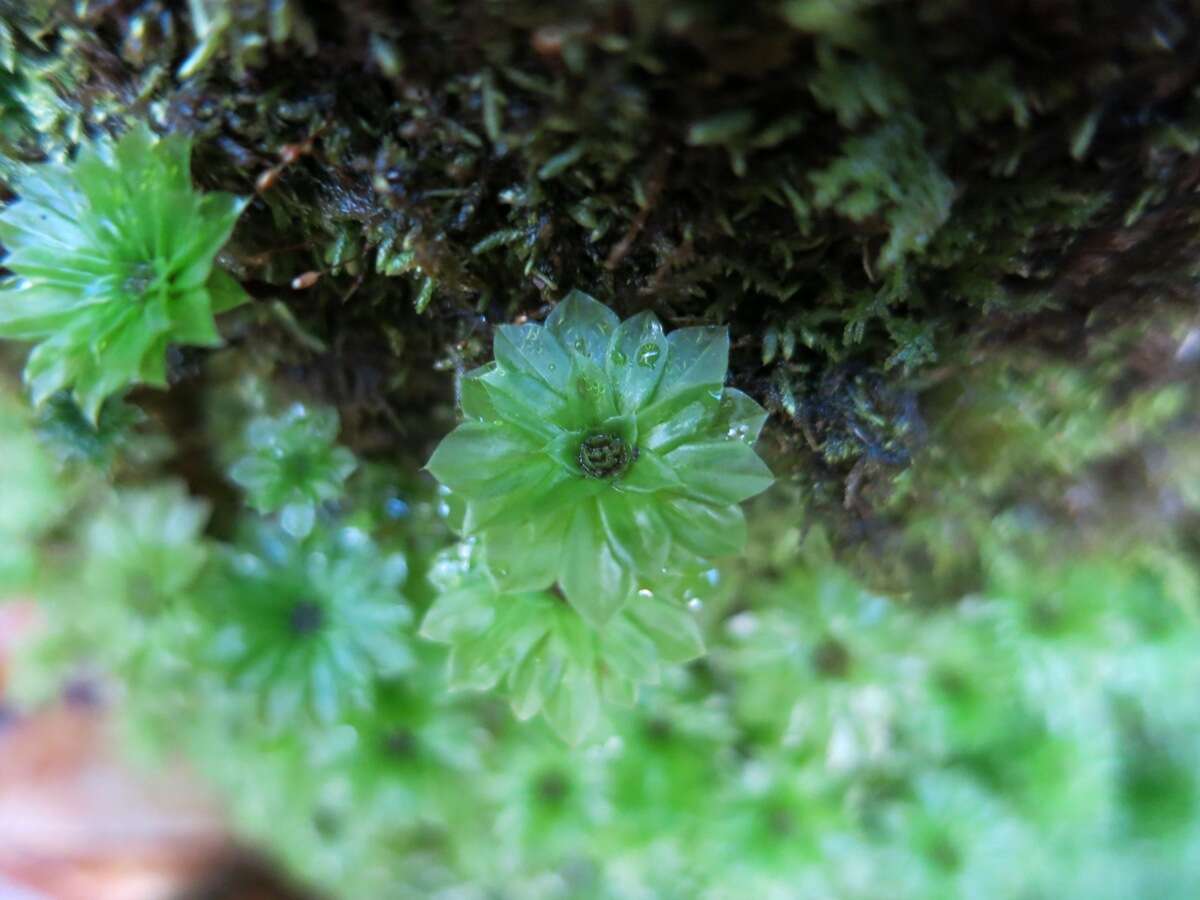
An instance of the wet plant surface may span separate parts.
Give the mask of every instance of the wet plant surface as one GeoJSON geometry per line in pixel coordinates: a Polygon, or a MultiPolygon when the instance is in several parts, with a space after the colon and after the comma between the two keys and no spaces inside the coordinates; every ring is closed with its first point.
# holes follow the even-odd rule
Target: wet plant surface
{"type": "Polygon", "coordinates": [[[39,597],[47,630],[19,667],[22,699],[111,684],[132,747],[187,756],[228,798],[238,824],[304,880],[341,896],[654,897],[1194,897],[1196,890],[1195,703],[1198,550],[1196,261],[1200,135],[1196,9],[1183,3],[764,0],[758,3],[225,0],[0,3],[0,277],[0,506],[0,590],[39,597]]]}

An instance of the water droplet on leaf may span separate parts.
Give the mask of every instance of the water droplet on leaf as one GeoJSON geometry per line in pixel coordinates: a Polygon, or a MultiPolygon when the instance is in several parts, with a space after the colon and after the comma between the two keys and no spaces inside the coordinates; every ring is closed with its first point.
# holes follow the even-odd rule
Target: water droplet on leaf
{"type": "Polygon", "coordinates": [[[640,366],[647,368],[653,368],[657,363],[661,355],[661,348],[655,343],[647,342],[639,347],[637,353],[637,361],[640,366]]]}

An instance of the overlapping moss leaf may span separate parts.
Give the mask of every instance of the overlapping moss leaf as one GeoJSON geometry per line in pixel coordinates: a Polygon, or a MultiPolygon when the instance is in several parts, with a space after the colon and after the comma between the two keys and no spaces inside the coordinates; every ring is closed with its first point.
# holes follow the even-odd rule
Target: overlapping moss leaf
{"type": "Polygon", "coordinates": [[[0,238],[8,254],[3,263],[14,275],[0,294],[0,337],[37,342],[25,367],[25,379],[36,403],[69,387],[89,419],[95,422],[103,400],[135,383],[166,387],[166,348],[171,344],[212,346],[221,342],[213,316],[243,302],[247,295],[229,275],[214,266],[214,257],[228,239],[246,201],[226,193],[197,194],[190,183],[190,140],[179,136],[158,138],[144,125],[131,129],[117,143],[99,142],[83,146],[72,164],[44,164],[17,187],[21,199],[0,212],[0,238]]]}
{"type": "Polygon", "coordinates": [[[638,684],[658,684],[664,667],[686,662],[704,653],[703,637],[694,618],[682,604],[647,590],[597,631],[555,591],[500,592],[486,572],[471,563],[469,547],[444,552],[435,564],[430,577],[441,592],[421,623],[423,637],[452,645],[449,667],[450,687],[486,690],[501,685],[518,719],[529,719],[541,712],[556,732],[573,745],[589,734],[601,719],[601,700],[627,705],[636,698],[638,684]]]}

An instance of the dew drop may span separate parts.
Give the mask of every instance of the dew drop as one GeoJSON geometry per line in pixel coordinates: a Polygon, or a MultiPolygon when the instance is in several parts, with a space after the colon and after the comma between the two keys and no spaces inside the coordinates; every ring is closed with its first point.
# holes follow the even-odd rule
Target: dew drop
{"type": "Polygon", "coordinates": [[[615,349],[612,351],[611,358],[612,362],[616,365],[621,366],[625,365],[628,361],[627,357],[620,349],[615,349]]]}
{"type": "Polygon", "coordinates": [[[639,365],[645,368],[654,368],[661,356],[661,349],[658,344],[648,342],[641,345],[637,351],[637,361],[639,365]]]}
{"type": "Polygon", "coordinates": [[[756,632],[759,624],[757,618],[752,614],[747,612],[738,614],[728,621],[726,626],[730,634],[734,637],[740,639],[744,639],[748,638],[756,632]]]}
{"type": "Polygon", "coordinates": [[[703,600],[697,597],[694,597],[687,602],[687,606],[689,610],[695,613],[699,613],[703,608],[704,604],[703,600]]]}
{"type": "Polygon", "coordinates": [[[386,499],[384,503],[385,514],[391,519],[403,519],[409,514],[410,508],[408,503],[403,499],[397,496],[393,496],[386,499]]]}
{"type": "Polygon", "coordinates": [[[369,536],[361,529],[350,526],[342,529],[339,534],[342,545],[349,548],[362,547],[368,546],[369,541],[369,536]]]}
{"type": "Polygon", "coordinates": [[[642,588],[637,592],[639,597],[648,599],[653,597],[653,593],[650,589],[642,588]]]}
{"type": "Polygon", "coordinates": [[[587,349],[587,343],[583,337],[577,337],[574,342],[574,349],[580,353],[586,353],[587,349]]]}

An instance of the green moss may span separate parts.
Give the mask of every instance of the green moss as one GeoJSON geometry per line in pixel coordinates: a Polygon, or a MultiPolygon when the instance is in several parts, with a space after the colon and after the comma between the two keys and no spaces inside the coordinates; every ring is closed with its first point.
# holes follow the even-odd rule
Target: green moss
{"type": "MultiPolygon", "coordinates": [[[[957,0],[700,2],[191,2],[56,5],[29,18],[4,8],[0,135],[6,184],[78,159],[81,147],[141,124],[193,147],[194,189],[253,197],[218,260],[256,301],[222,317],[223,348],[164,352],[169,394],[132,390],[89,425],[56,393],[41,411],[41,438],[82,487],[47,469],[22,416],[9,436],[20,493],[7,505],[25,576],[42,566],[47,612],[77,626],[46,657],[73,671],[91,625],[113,651],[90,655],[124,687],[127,716],[162,746],[183,746],[228,793],[238,821],[311,882],[349,897],[424,897],[476,887],[518,896],[1174,897],[1195,881],[1195,711],[1178,686],[1195,681],[1197,598],[1194,293],[1200,108],[1189,73],[1200,18],[1179,5],[1042,3],[1038,9],[957,0]],[[730,363],[721,387],[769,411],[760,446],[779,481],[748,517],[755,530],[742,558],[703,570],[654,637],[592,628],[551,590],[496,592],[488,578],[468,601],[433,587],[461,500],[418,485],[416,471],[455,423],[457,400],[484,416],[482,385],[507,326],[530,333],[573,289],[594,295],[625,321],[652,311],[667,331],[727,325],[730,363]],[[327,428],[299,429],[281,449],[320,458],[320,518],[305,543],[251,548],[233,538],[257,522],[226,478],[246,423],[296,403],[333,410],[360,471],[343,481],[327,428]],[[598,735],[571,751],[488,694],[450,694],[441,648],[407,639],[419,619],[449,645],[457,685],[491,684],[523,716],[537,711],[569,736],[598,735]],[[415,616],[373,651],[359,647],[371,616],[401,617],[380,559],[400,552],[411,570],[404,592],[415,616]],[[131,406],[174,439],[170,453],[139,458],[131,406]],[[331,540],[369,532],[377,543],[330,576],[331,540]],[[112,501],[100,476],[138,482],[164,505],[112,501]],[[159,547],[145,517],[188,523],[177,543],[159,547]],[[203,556],[217,590],[198,593],[187,581],[203,556]],[[89,518],[108,523],[117,545],[89,544],[89,518]],[[628,701],[639,682],[638,704],[597,715],[595,696],[628,701]],[[495,620],[512,627],[496,641],[479,639],[495,620]],[[121,593],[83,610],[70,598],[121,593]],[[182,477],[189,491],[152,487],[182,477]]],[[[563,460],[601,489],[635,472],[628,421],[580,438],[563,460]]],[[[489,548],[545,581],[547,561],[513,528],[489,548]]],[[[536,431],[541,408],[517,416],[536,431]]]]}
{"type": "MultiPolygon", "coordinates": [[[[909,11],[876,4],[766,3],[735,11],[703,4],[648,4],[626,19],[604,2],[582,13],[550,4],[466,5],[452,15],[434,3],[410,12],[348,10],[340,22],[300,3],[226,5],[208,0],[159,18],[98,11],[93,24],[121,46],[123,71],[89,83],[53,82],[76,118],[86,89],[114,100],[113,77],[141,99],[103,115],[136,119],[144,109],[169,128],[196,134],[202,180],[243,193],[270,171],[229,261],[295,325],[271,339],[345,415],[361,405],[382,429],[401,429],[410,391],[445,396],[430,368],[484,361],[490,324],[541,313],[546,301],[579,287],[631,314],[650,302],[669,324],[732,323],[734,381],[777,413],[773,426],[804,477],[827,481],[831,497],[859,460],[876,458],[878,441],[846,431],[823,439],[798,411],[821,404],[844,368],[879,373],[893,391],[1019,323],[1033,342],[1068,318],[1080,323],[1116,283],[1142,296],[1134,259],[1111,272],[1092,271],[1088,246],[1158,237],[1143,267],[1146,285],[1186,279],[1194,230],[1187,209],[1167,202],[1194,152],[1195,103],[1169,85],[1140,113],[1096,98],[1097,84],[1119,98],[1177,65],[1176,46],[1153,37],[1181,29],[1099,11],[1081,23],[1077,65],[1055,65],[1056,21],[1001,18],[995,32],[968,3],[924,3],[909,11]],[[333,386],[366,379],[374,386],[369,400],[333,386]],[[325,274],[312,288],[293,292],[291,280],[311,270],[325,274]],[[1114,61],[1103,33],[1140,65],[1114,61]],[[1088,146],[1067,123],[1091,122],[1088,146]],[[189,76],[178,82],[151,76],[164,69],[189,76]]],[[[73,33],[56,51],[69,68],[95,50],[73,33]]],[[[69,20],[47,17],[41,30],[65,36],[69,20]]],[[[73,140],[52,127],[44,141],[73,140]]]]}

